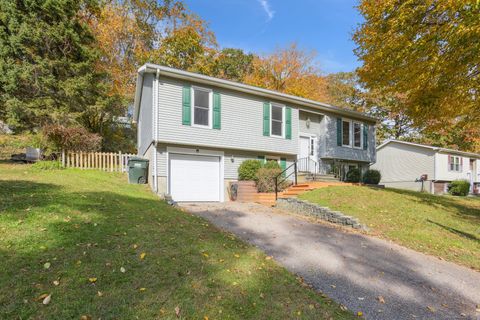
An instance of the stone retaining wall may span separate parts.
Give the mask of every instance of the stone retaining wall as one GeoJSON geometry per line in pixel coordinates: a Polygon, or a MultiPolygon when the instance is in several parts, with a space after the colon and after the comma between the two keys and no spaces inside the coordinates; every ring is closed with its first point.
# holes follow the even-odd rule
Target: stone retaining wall
{"type": "Polygon", "coordinates": [[[286,210],[295,212],[295,213],[313,217],[327,221],[333,223],[357,229],[368,230],[366,226],[361,224],[357,218],[345,215],[341,212],[332,210],[327,207],[323,207],[306,201],[295,198],[279,198],[276,203],[276,207],[286,210]]]}

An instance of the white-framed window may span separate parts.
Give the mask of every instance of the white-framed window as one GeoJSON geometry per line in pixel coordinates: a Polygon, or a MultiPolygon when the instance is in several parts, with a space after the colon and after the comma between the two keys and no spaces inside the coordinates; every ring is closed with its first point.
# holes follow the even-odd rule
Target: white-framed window
{"type": "Polygon", "coordinates": [[[351,146],[351,121],[347,120],[342,120],[342,145],[345,146],[351,146]]]}
{"type": "Polygon", "coordinates": [[[354,122],[353,125],[353,147],[356,148],[362,148],[362,124],[357,122],[354,122]]]}
{"type": "Polygon", "coordinates": [[[276,104],[272,104],[271,107],[271,113],[270,117],[271,121],[271,136],[282,137],[284,137],[285,129],[284,113],[284,109],[285,109],[283,105],[276,104]]]}
{"type": "Polygon", "coordinates": [[[461,172],[462,170],[461,158],[458,156],[449,156],[449,169],[450,171],[461,172]]]}
{"type": "Polygon", "coordinates": [[[211,128],[212,124],[212,90],[198,87],[193,87],[192,94],[192,102],[193,100],[192,112],[193,126],[211,128]]]}

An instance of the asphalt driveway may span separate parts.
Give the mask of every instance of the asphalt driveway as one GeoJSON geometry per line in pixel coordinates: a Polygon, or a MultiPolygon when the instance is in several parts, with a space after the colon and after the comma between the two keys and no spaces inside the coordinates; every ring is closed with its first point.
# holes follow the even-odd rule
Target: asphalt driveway
{"type": "Polygon", "coordinates": [[[477,310],[480,306],[480,274],[470,269],[410,250],[387,241],[357,233],[343,230],[327,224],[313,222],[298,216],[290,215],[276,209],[254,204],[236,203],[214,204],[200,204],[182,204],[183,208],[210,221],[219,227],[236,235],[246,241],[257,246],[289,270],[303,277],[306,282],[356,313],[361,310],[366,319],[471,319],[480,320],[480,314],[477,310]]]}

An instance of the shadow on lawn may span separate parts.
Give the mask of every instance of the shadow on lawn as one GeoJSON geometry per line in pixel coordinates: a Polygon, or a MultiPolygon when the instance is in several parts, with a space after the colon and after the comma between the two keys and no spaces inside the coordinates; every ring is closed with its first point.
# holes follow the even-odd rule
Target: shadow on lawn
{"type": "Polygon", "coordinates": [[[57,197],[61,187],[58,185],[46,183],[41,183],[24,180],[10,181],[12,180],[0,180],[0,213],[4,210],[14,210],[13,218],[24,218],[29,213],[25,210],[33,206],[38,206],[42,207],[52,203],[52,197],[57,197]]]}
{"type": "Polygon", "coordinates": [[[433,221],[429,219],[427,219],[427,222],[431,223],[440,227],[452,233],[457,235],[474,241],[478,243],[480,243],[480,239],[474,235],[471,234],[454,228],[450,227],[444,225],[433,221]]]}
{"type": "Polygon", "coordinates": [[[453,209],[461,218],[465,218],[471,222],[480,224],[480,205],[477,207],[469,206],[462,204],[457,201],[462,199],[460,198],[455,198],[448,196],[439,195],[435,195],[407,190],[398,189],[392,188],[387,188],[383,189],[371,188],[373,190],[380,190],[391,193],[402,195],[409,196],[416,199],[420,203],[438,207],[439,206],[444,207],[448,209],[453,209]]]}
{"type": "MultiPolygon", "coordinates": [[[[28,181],[0,181],[1,214],[6,214],[8,221],[26,219],[23,223],[11,229],[12,236],[4,241],[0,239],[0,288],[0,318],[46,318],[63,319],[78,318],[82,315],[90,315],[94,318],[176,318],[174,310],[178,305],[184,318],[199,318],[223,310],[223,314],[243,319],[269,318],[269,314],[282,307],[290,313],[291,294],[301,289],[294,281],[275,283],[276,278],[286,280],[281,268],[273,268],[270,261],[262,272],[257,268],[258,260],[248,257],[254,249],[206,224],[204,220],[172,208],[158,200],[124,195],[113,192],[90,192],[72,193],[54,184],[35,183],[28,181]],[[251,264],[251,275],[239,273],[245,280],[244,285],[232,285],[231,273],[241,269],[242,264],[251,264]],[[47,307],[34,299],[44,293],[52,293],[52,301],[47,307]],[[139,258],[140,252],[148,253],[144,261],[139,258]],[[264,299],[255,298],[262,293],[267,293],[264,299]],[[52,264],[49,269],[44,268],[45,262],[52,264]],[[54,280],[59,280],[61,285],[53,286],[54,280]],[[95,283],[90,283],[89,278],[97,278],[95,283]],[[237,253],[242,257],[237,259],[232,256],[237,253]],[[119,271],[121,267],[125,268],[125,274],[119,271]],[[252,298],[257,304],[252,308],[252,298]]],[[[304,298],[305,306],[316,303],[304,298]]]]}

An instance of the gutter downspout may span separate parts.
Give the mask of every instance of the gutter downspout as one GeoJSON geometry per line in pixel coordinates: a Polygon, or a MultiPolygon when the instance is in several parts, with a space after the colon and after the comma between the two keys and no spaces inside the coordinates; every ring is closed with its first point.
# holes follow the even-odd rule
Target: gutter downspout
{"type": "Polygon", "coordinates": [[[153,158],[154,164],[153,162],[154,180],[153,182],[154,186],[154,192],[158,194],[158,168],[157,157],[158,149],[157,150],[158,139],[158,87],[160,70],[158,68],[156,72],[152,90],[153,94],[153,117],[152,121],[153,127],[154,152],[153,158]]]}

